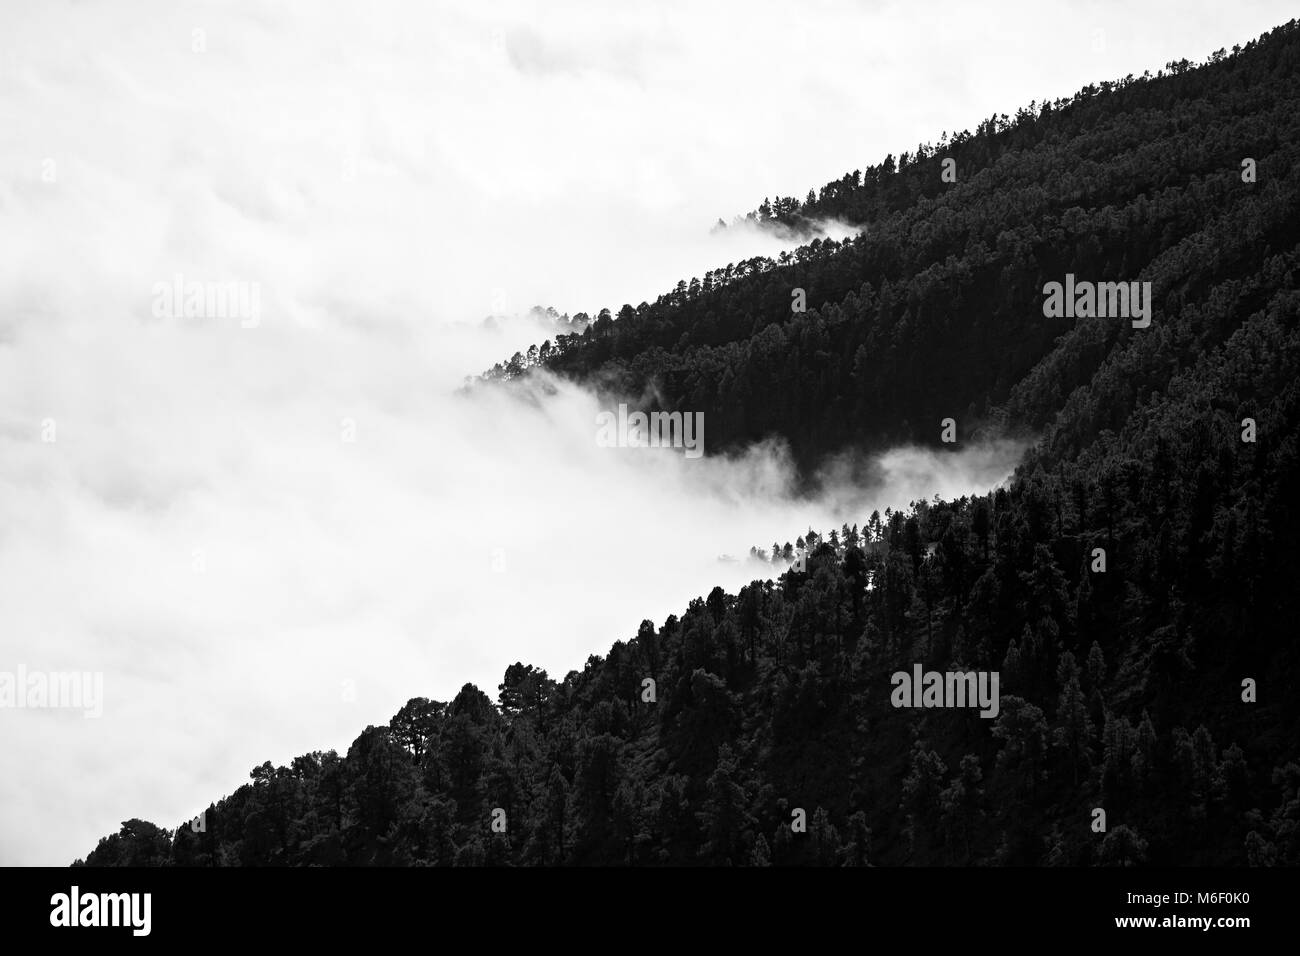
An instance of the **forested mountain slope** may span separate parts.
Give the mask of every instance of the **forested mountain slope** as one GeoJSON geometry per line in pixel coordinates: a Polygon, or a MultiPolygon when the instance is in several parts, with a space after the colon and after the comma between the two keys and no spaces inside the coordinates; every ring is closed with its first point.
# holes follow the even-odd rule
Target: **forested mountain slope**
{"type": "Polygon", "coordinates": [[[906,864],[1300,864],[1300,732],[1296,629],[1300,492],[1300,202],[1300,30],[1294,22],[1233,55],[1038,108],[891,169],[892,163],[829,185],[797,215],[838,215],[864,224],[864,235],[845,244],[813,243],[789,264],[742,263],[538,351],[548,368],[634,396],[654,382],[666,408],[706,411],[712,452],[773,433],[789,439],[806,467],[850,442],[938,441],[942,417],[957,419],[960,445],[980,427],[1041,434],[1009,488],[974,498],[916,503],[910,511],[812,537],[806,567],[729,595],[718,589],[557,681],[522,663],[507,668],[496,702],[469,684],[450,703],[414,699],[386,726],[366,728],[346,754],[317,753],[253,770],[252,781],[207,809],[202,832],[130,821],[87,856],[86,864],[906,864]],[[1045,319],[1042,286],[1068,273],[1093,281],[1151,281],[1155,303],[1149,328],[1119,318],[1045,319]],[[919,663],[929,670],[995,670],[1001,677],[999,712],[893,707],[891,675],[919,663]],[[791,313],[791,287],[807,289],[810,312],[791,313]],[[957,183],[941,182],[941,157],[956,158],[957,183]]]}
{"type": "MultiPolygon", "coordinates": [[[[658,394],[663,408],[705,412],[715,453],[774,434],[786,437],[805,466],[846,445],[878,446],[903,440],[938,443],[940,419],[955,417],[965,438],[984,425],[1035,431],[1051,421],[1075,388],[1084,388],[1131,349],[1178,349],[1178,361],[1221,340],[1261,303],[1260,294],[1236,286],[1256,279],[1267,257],[1292,250],[1297,234],[1295,163],[1300,132],[1300,44],[1289,26],[1231,56],[1214,55],[1201,69],[1171,63],[1169,74],[1090,86],[1071,98],[991,119],[935,149],[925,147],[826,185],[810,214],[847,218],[864,232],[846,243],[816,240],[784,262],[755,258],[684,280],[654,303],[602,312],[587,332],[542,343],[534,358],[555,373],[603,384],[624,397],[658,394]],[[1042,288],[1069,272],[1089,281],[1150,281],[1154,298],[1153,329],[1137,330],[1118,320],[1045,319],[1042,288]],[[792,289],[804,289],[809,312],[792,313],[792,289]],[[1242,160],[1254,159],[1256,183],[1242,183],[1242,160]],[[944,159],[954,160],[956,183],[942,181],[944,159]]],[[[1131,379],[1110,410],[1113,424],[1124,420],[1135,396],[1164,383],[1167,368],[1153,378],[1131,379]]],[[[486,377],[511,377],[529,366],[523,353],[486,377]]]]}

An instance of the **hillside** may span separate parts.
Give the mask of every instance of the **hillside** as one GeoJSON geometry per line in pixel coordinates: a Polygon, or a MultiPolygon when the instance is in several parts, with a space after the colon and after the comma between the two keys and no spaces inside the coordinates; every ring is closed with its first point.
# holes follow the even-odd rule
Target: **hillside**
{"type": "MultiPolygon", "coordinates": [[[[939,441],[939,420],[954,416],[965,439],[981,426],[1034,432],[1050,424],[1075,389],[1087,391],[1137,352],[1178,350],[1178,362],[1213,347],[1262,304],[1261,294],[1237,287],[1256,280],[1266,257],[1289,252],[1296,240],[1297,75],[1295,28],[1285,27],[1232,55],[1214,54],[1206,65],[1170,64],[1168,73],[1089,86],[1073,97],[990,118],[976,129],[829,182],[807,214],[845,219],[864,231],[846,243],[816,240],[783,262],[761,258],[730,264],[681,283],[653,303],[601,311],[588,331],[541,343],[536,360],[555,373],[599,384],[625,398],[658,394],[662,408],[705,411],[714,453],[779,434],[807,467],[844,446],[939,441]],[[1044,319],[1042,287],[1069,272],[1094,281],[1151,281],[1159,335],[1139,335],[1124,322],[1044,319]],[[792,313],[792,289],[805,290],[808,312],[792,313]],[[1255,159],[1256,183],[1242,183],[1242,160],[1255,159]],[[955,160],[956,183],[941,181],[945,158],[955,160]]],[[[1170,368],[1134,378],[1129,396],[1111,395],[1111,427],[1125,420],[1137,397],[1167,382],[1170,368]]],[[[529,364],[523,354],[486,377],[512,377],[529,364]]],[[[1074,441],[1095,439],[1096,427],[1074,441]]]]}
{"type": "MultiPolygon", "coordinates": [[[[1293,21],[1239,51],[1082,91],[828,184],[808,204],[768,206],[771,219],[836,216],[863,227],[854,241],[810,243],[788,261],[733,264],[537,349],[546,369],[633,398],[657,389],[663,408],[705,411],[712,453],[778,434],[810,472],[828,452],[907,440],[940,445],[940,420],[955,418],[960,441],[1013,431],[1041,436],[1006,490],[880,516],[854,515],[810,541],[806,568],[728,595],[719,588],[558,680],[519,662],[506,670],[496,701],[469,684],[450,703],[415,698],[385,726],[366,728],[346,754],[316,753],[252,770],[251,781],[207,809],[203,832],[130,821],[87,855],[86,865],[525,864],[1294,864],[1300,862],[1300,722],[1295,630],[1300,519],[1300,195],[1300,25],[1293,21]],[[935,670],[994,670],[1002,676],[999,714],[892,707],[890,675],[918,663],[935,670]],[[1045,318],[1043,286],[1071,274],[1096,282],[1151,282],[1151,325],[1136,329],[1126,317],[1045,318]],[[791,312],[791,289],[807,290],[808,312],[791,312]],[[957,182],[942,182],[942,159],[956,159],[957,182]],[[806,832],[791,832],[794,809],[806,811],[806,832]],[[1094,809],[1106,810],[1107,831],[1093,832],[1094,809]]],[[[528,381],[527,361],[516,361],[485,377],[528,381]]]]}

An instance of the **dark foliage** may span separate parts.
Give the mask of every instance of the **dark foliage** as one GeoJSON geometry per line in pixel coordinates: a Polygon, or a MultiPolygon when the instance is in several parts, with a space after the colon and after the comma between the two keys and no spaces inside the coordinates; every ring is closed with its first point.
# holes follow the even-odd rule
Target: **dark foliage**
{"type": "Polygon", "coordinates": [[[538,363],[633,396],[655,383],[666,407],[707,411],[714,451],[775,433],[788,438],[805,464],[857,441],[937,440],[941,417],[1004,431],[1012,423],[1040,436],[1010,486],[983,497],[927,501],[805,538],[806,569],[699,600],[559,680],[519,663],[507,669],[495,703],[469,684],[449,703],[412,699],[387,726],[366,728],[345,756],[320,752],[252,771],[252,781],[208,809],[204,833],[131,822],[89,854],[86,865],[535,864],[1300,864],[1300,729],[1296,635],[1300,526],[1300,262],[1300,32],[1295,22],[1203,66],[1088,88],[1071,100],[1030,108],[828,185],[806,203],[763,214],[796,229],[800,217],[835,216],[866,224],[865,236],[844,244],[813,242],[789,261],[735,264],[538,350],[538,363]],[[1113,319],[1044,320],[1041,287],[1068,271],[1095,280],[1151,280],[1156,304],[1150,329],[1113,319]],[[892,708],[890,674],[918,662],[935,669],[1000,671],[1000,714],[892,708]],[[790,314],[790,287],[808,289],[809,313],[790,314]],[[940,157],[957,159],[958,183],[940,182],[940,157]],[[1240,178],[1244,157],[1258,161],[1258,182],[1240,178]],[[1093,808],[1106,809],[1108,832],[1092,832],[1093,808]],[[1258,681],[1258,702],[1243,702],[1243,679],[1258,681]],[[1256,420],[1257,441],[1242,441],[1244,418],[1256,420]]]}

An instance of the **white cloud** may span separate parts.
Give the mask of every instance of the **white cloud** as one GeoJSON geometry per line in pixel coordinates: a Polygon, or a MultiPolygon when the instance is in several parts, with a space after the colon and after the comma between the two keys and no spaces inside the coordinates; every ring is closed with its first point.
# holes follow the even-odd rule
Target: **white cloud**
{"type": "Polygon", "coordinates": [[[865,516],[868,504],[958,492],[1005,475],[1010,454],[973,473],[906,455],[884,461],[886,487],[801,502],[778,456],[694,460],[595,447],[596,399],[570,386],[537,407],[489,392],[470,402],[451,394],[460,381],[529,342],[474,330],[502,289],[516,310],[540,303],[573,312],[638,303],[710,268],[776,247],[745,229],[710,236],[711,222],[755,207],[764,195],[792,194],[1029,99],[1246,39],[1285,17],[1281,4],[1261,4],[1227,23],[1207,4],[1156,11],[1032,4],[998,17],[951,3],[946,47],[937,48],[906,5],[616,4],[501,5],[302,3],[210,5],[158,2],[130,7],[53,3],[0,10],[0,491],[0,669],[103,670],[104,718],[54,711],[0,711],[0,863],[66,863],[132,815],[170,826],[237,786],[253,764],[347,743],[416,694],[448,698],[468,679],[492,694],[506,665],[519,658],[560,675],[720,584],[733,590],[751,575],[715,556],[865,516]],[[259,283],[262,323],[152,317],[152,288],[179,273],[188,281],[259,283]],[[1105,57],[1089,51],[1087,28],[1095,19],[1109,29],[1105,57]],[[40,441],[46,419],[56,422],[57,442],[40,441]]]}

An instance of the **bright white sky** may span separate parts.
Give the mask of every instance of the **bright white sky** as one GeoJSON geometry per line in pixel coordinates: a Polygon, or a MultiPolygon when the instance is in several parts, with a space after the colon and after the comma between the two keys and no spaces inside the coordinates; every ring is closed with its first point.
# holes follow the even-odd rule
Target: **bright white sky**
{"type": "Polygon", "coordinates": [[[494,309],[544,304],[575,313],[652,299],[682,278],[775,247],[754,234],[709,235],[708,226],[778,194],[793,194],[1027,102],[1246,41],[1291,15],[1288,3],[926,3],[772,3],[474,3],[158,2],[5,4],[0,10],[0,670],[103,671],[104,717],[53,710],[0,710],[0,864],[66,864],[131,816],[172,826],[241,784],[254,764],[348,744],[367,724],[384,722],[412,695],[448,698],[468,679],[493,695],[506,665],[521,658],[558,676],[720,584],[734,590],[752,575],[715,557],[866,515],[872,506],[988,488],[1013,466],[1007,449],[978,449],[941,473],[927,456],[902,451],[885,458],[885,484],[799,503],[779,454],[761,448],[738,462],[595,447],[595,398],[572,388],[534,410],[494,397],[450,399],[450,388],[530,341],[519,329],[491,336],[468,325],[494,309]],[[262,322],[152,317],[153,287],[180,272],[186,280],[260,283],[262,322]],[[356,442],[340,441],[342,418],[355,422],[356,442]],[[42,422],[54,420],[57,441],[41,442],[42,422]]]}

